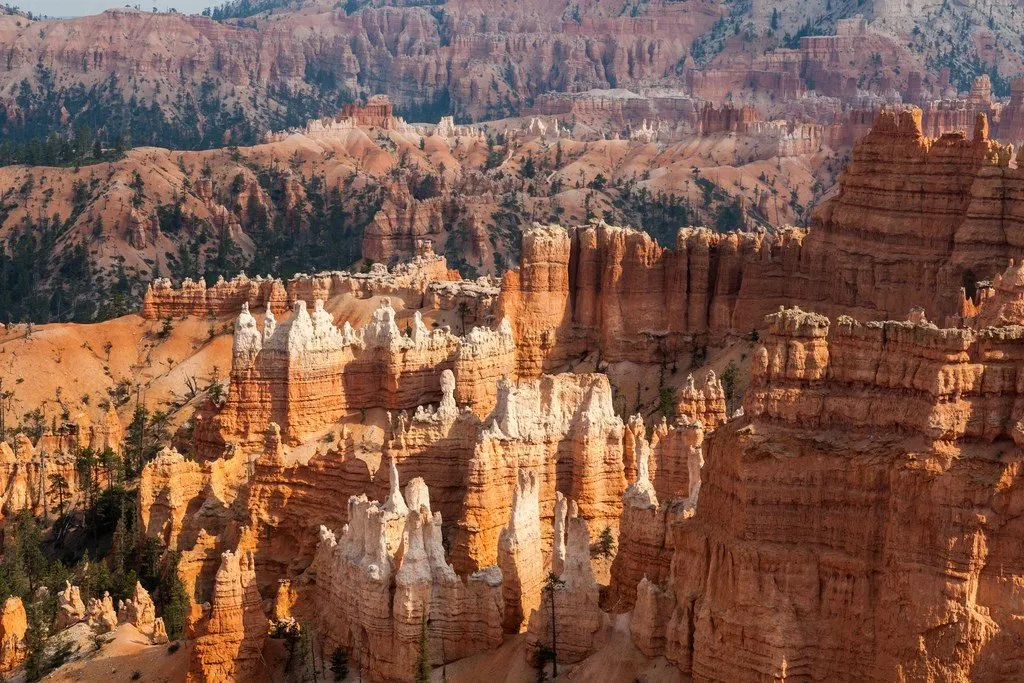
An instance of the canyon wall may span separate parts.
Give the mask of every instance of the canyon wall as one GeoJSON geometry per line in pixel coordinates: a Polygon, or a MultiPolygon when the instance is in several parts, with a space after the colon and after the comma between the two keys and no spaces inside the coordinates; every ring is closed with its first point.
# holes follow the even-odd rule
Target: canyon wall
{"type": "MultiPolygon", "coordinates": [[[[369,677],[409,680],[424,636],[434,664],[494,649],[506,634],[524,630],[531,646],[548,643],[552,616],[560,633],[559,662],[580,662],[598,649],[607,612],[632,612],[632,640],[647,657],[664,656],[696,680],[744,680],[749,678],[1011,680],[1024,669],[1019,649],[1024,558],[1019,544],[1024,401],[1016,367],[1024,360],[1024,269],[1014,261],[1019,170],[1010,168],[1010,149],[988,139],[985,118],[977,118],[974,135],[923,136],[920,110],[883,111],[855,153],[836,195],[815,214],[811,229],[719,234],[704,228],[682,228],[673,247],[660,247],[647,233],[595,223],[571,230],[539,224],[524,234],[521,266],[506,273],[495,303],[486,283],[477,283],[481,314],[493,321],[458,336],[444,328],[429,329],[417,311],[404,333],[389,300],[382,302],[364,327],[336,326],[321,297],[335,296],[331,276],[280,289],[293,312],[279,323],[270,298],[222,297],[241,306],[233,337],[231,386],[223,405],[208,404],[196,417],[197,462],[165,450],[144,470],[139,493],[141,526],[182,553],[180,569],[191,596],[213,594],[212,606],[197,617],[192,678],[212,680],[257,666],[259,603],[289,581],[281,611],[310,604],[323,642],[363,653],[369,677]],[[741,336],[762,344],[748,354],[752,377],[740,412],[730,416],[725,387],[713,371],[681,382],[671,422],[617,417],[609,377],[600,373],[548,374],[581,364],[635,363],[644,371],[701,361],[709,347],[741,336]],[[606,591],[597,586],[591,548],[607,533],[619,542],[606,591]],[[782,308],[796,302],[834,316],[782,308]],[[940,328],[926,321],[948,317],[960,326],[940,328]],[[995,280],[968,296],[980,278],[999,273],[995,280]],[[908,318],[905,322],[863,322],[874,316],[908,318]],[[543,589],[548,569],[563,582],[543,589]],[[261,325],[248,306],[265,307],[261,325]]],[[[448,294],[447,267],[413,278],[419,306],[448,294]]]]}
{"type": "MultiPolygon", "coordinates": [[[[38,437],[35,443],[24,433],[18,433],[9,443],[0,439],[0,520],[27,508],[34,514],[55,518],[85,496],[85,489],[76,467],[76,454],[87,448],[98,458],[108,451],[119,456],[122,447],[123,429],[115,409],[111,405],[94,424],[86,414],[80,414],[58,426],[56,433],[50,428],[38,437]],[[53,476],[59,476],[63,486],[55,487],[53,476]]],[[[98,484],[107,486],[109,474],[98,470],[95,475],[98,484]]]]}
{"type": "MultiPolygon", "coordinates": [[[[296,459],[275,422],[264,432],[260,448],[231,448],[230,456],[195,462],[167,450],[145,467],[140,486],[140,524],[183,554],[179,571],[191,595],[206,594],[213,579],[217,551],[239,547],[253,553],[257,586],[266,593],[283,577],[300,577],[309,567],[319,540],[314,531],[320,524],[338,530],[350,521],[347,510],[336,502],[362,494],[385,498],[402,483],[421,481],[431,489],[432,504],[451,542],[450,561],[462,576],[499,564],[509,520],[514,518],[517,481],[529,477],[538,537],[546,545],[551,543],[551,522],[559,495],[577,499],[579,513],[597,533],[618,528],[626,479],[623,457],[623,426],[611,407],[611,387],[606,376],[565,374],[516,383],[506,379],[498,380],[493,410],[482,419],[465,403],[458,407],[460,372],[447,369],[440,372],[438,405],[421,405],[413,412],[388,413],[381,450],[353,438],[347,424],[334,424],[331,439],[320,439],[307,459],[296,459]]],[[[515,584],[528,593],[536,581],[523,574],[515,584]]],[[[676,464],[659,464],[667,472],[677,472],[676,464]]],[[[543,571],[534,564],[524,571],[543,571]]],[[[521,607],[522,624],[529,612],[521,607]]],[[[514,537],[526,533],[522,524],[514,537]]]]}
{"type": "Polygon", "coordinates": [[[367,273],[336,271],[308,275],[300,274],[284,282],[274,278],[258,276],[252,279],[242,274],[229,281],[222,279],[208,288],[204,280],[194,281],[187,279],[175,288],[169,279],[159,277],[149,285],[144,295],[141,312],[142,318],[153,319],[192,317],[222,317],[236,314],[244,303],[252,310],[270,310],[278,314],[285,313],[297,301],[329,300],[333,297],[346,295],[361,298],[384,295],[402,299],[408,308],[420,308],[447,305],[449,310],[457,310],[461,298],[457,290],[442,296],[433,293],[428,304],[427,289],[432,283],[436,288],[450,282],[449,288],[460,288],[457,273],[450,272],[444,257],[434,254],[431,242],[419,240],[410,252],[415,254],[411,260],[397,265],[391,270],[382,264],[373,264],[367,273]]]}
{"type": "Polygon", "coordinates": [[[514,347],[510,328],[503,322],[495,331],[479,327],[464,337],[457,337],[445,328],[428,329],[417,310],[408,333],[402,333],[395,320],[395,310],[387,299],[376,309],[367,325],[355,331],[347,322],[339,329],[319,299],[310,313],[301,299],[295,303],[291,318],[278,325],[272,311],[265,312],[261,331],[245,304],[235,323],[230,390],[224,407],[208,420],[201,420],[196,428],[197,450],[204,454],[218,453],[229,443],[260,449],[268,422],[279,424],[284,442],[295,446],[339,421],[347,412],[371,408],[410,409],[439,399],[440,373],[447,368],[467,377],[467,386],[480,392],[463,398],[485,415],[493,404],[495,381],[512,370],[514,347]]]}
{"type": "Polygon", "coordinates": [[[531,376],[563,365],[570,359],[600,349],[601,358],[610,362],[627,360],[645,364],[672,363],[679,359],[685,366],[698,348],[720,340],[731,331],[749,331],[757,326],[763,313],[788,301],[788,291],[801,285],[786,278],[786,270],[796,268],[807,232],[794,229],[776,233],[718,233],[702,228],[680,229],[674,249],[662,247],[646,233],[599,223],[567,231],[557,226],[537,226],[523,235],[523,265],[505,275],[498,303],[499,314],[511,319],[517,343],[517,363],[520,376],[531,376]]]}
{"type": "Polygon", "coordinates": [[[210,683],[229,680],[255,680],[260,672],[267,669],[260,649],[267,634],[267,623],[259,593],[256,587],[252,555],[241,557],[228,551],[223,554],[220,567],[217,573],[209,611],[196,628],[196,639],[186,680],[198,683],[210,683]]]}
{"type": "Polygon", "coordinates": [[[664,654],[696,679],[725,681],[764,676],[844,680],[891,680],[936,677],[946,680],[1010,680],[1024,673],[1019,587],[1024,571],[1019,510],[1022,505],[1020,395],[1016,372],[1022,346],[1019,328],[941,329],[926,323],[867,323],[786,309],[769,317],[770,332],[755,359],[743,418],[718,429],[709,440],[696,513],[671,525],[674,553],[666,582],[642,581],[634,619],[634,640],[648,655],[664,654]]]}
{"type": "Polygon", "coordinates": [[[839,191],[813,213],[811,230],[785,229],[770,234],[755,232],[717,233],[701,228],[680,229],[674,248],[660,247],[647,233],[598,223],[568,231],[556,226],[536,226],[524,233],[521,266],[505,275],[498,303],[499,314],[510,318],[517,343],[517,368],[521,377],[535,376],[597,349],[606,362],[626,360],[643,363],[687,362],[700,347],[762,326],[763,316],[782,305],[802,304],[834,315],[847,314],[862,320],[904,317],[912,307],[920,307],[929,319],[941,320],[959,312],[958,291],[1003,270],[1007,259],[1024,255],[1024,244],[1014,226],[1021,222],[1023,172],[1009,167],[1012,148],[989,140],[986,117],[978,116],[972,138],[954,132],[933,140],[922,135],[920,109],[880,112],[869,134],[854,148],[852,161],[840,179],[839,191]]]}
{"type": "Polygon", "coordinates": [[[723,387],[711,371],[703,388],[695,388],[692,376],[687,378],[676,418],[671,424],[664,418],[653,429],[648,440],[646,425],[640,413],[633,415],[627,423],[624,444],[627,475],[632,481],[623,495],[622,512],[619,524],[618,548],[611,567],[608,588],[602,593],[602,606],[614,614],[634,609],[638,586],[644,582],[660,586],[668,578],[672,552],[670,529],[676,520],[688,518],[693,515],[700,491],[705,437],[727,421],[723,387]]]}
{"type": "MultiPolygon", "coordinates": [[[[571,10],[565,2],[502,9],[496,16],[494,8],[459,2],[446,4],[444,12],[433,13],[424,7],[362,7],[355,13],[332,7],[279,8],[237,23],[174,13],[151,14],[124,7],[70,21],[33,21],[23,18],[4,27],[8,45],[7,76],[0,86],[36,78],[36,65],[58,75],[60,85],[84,84],[85,88],[107,80],[111,74],[148,74],[138,82],[142,102],[162,91],[153,82],[173,93],[208,79],[217,94],[230,91],[253,92],[281,107],[291,104],[283,90],[335,101],[339,92],[360,96],[387,92],[404,110],[429,114],[447,109],[460,118],[496,118],[543,91],[581,89],[664,78],[687,52],[693,39],[710,28],[723,12],[714,3],[700,2],[683,7],[661,2],[643,8],[639,16],[604,17],[601,8],[575,6],[576,20],[562,17],[571,10]]],[[[271,118],[270,107],[254,109],[246,96],[241,105],[246,114],[259,122],[271,118]]],[[[4,100],[11,118],[21,114],[16,96],[4,100]]],[[[387,113],[383,109],[366,123],[378,123],[387,113]]]]}
{"type": "Polygon", "coordinates": [[[346,647],[359,661],[370,680],[412,680],[420,654],[421,639],[427,642],[429,663],[436,665],[495,648],[502,642],[502,573],[495,566],[462,579],[445,560],[440,513],[432,513],[426,485],[419,478],[409,481],[404,497],[393,478],[391,491],[385,503],[369,502],[365,495],[350,497],[348,520],[339,539],[325,527],[320,527],[320,542],[313,564],[316,579],[315,598],[322,608],[317,611],[318,636],[324,639],[328,653],[338,646],[346,647]]]}
{"type": "Polygon", "coordinates": [[[438,406],[419,407],[412,416],[401,412],[391,420],[380,456],[380,468],[372,468],[344,433],[338,444],[320,450],[305,464],[284,462],[281,442],[275,424],[268,435],[265,453],[254,463],[247,502],[249,531],[256,544],[260,585],[269,585],[272,576],[299,574],[307,566],[317,539],[310,533],[317,523],[339,528],[347,522],[346,513],[335,501],[363,493],[384,498],[392,478],[421,479],[430,488],[433,508],[445,521],[445,535],[451,539],[450,561],[458,572],[465,575],[498,563],[500,538],[513,513],[518,477],[533,477],[539,517],[547,526],[542,535],[545,544],[550,542],[550,524],[558,494],[578,498],[580,512],[598,531],[617,528],[625,482],[622,443],[622,422],[612,413],[610,385],[604,376],[563,374],[515,384],[502,379],[495,409],[483,420],[466,407],[456,408],[454,375],[448,370],[442,376],[442,398],[438,406]]]}

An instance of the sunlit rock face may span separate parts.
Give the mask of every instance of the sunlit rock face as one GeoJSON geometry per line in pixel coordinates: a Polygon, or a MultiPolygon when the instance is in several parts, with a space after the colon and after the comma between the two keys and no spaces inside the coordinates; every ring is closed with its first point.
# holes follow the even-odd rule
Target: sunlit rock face
{"type": "Polygon", "coordinates": [[[370,680],[413,680],[425,628],[431,664],[436,665],[498,647],[502,640],[502,572],[495,566],[461,578],[446,560],[442,542],[441,513],[431,512],[428,489],[421,479],[410,480],[403,495],[399,488],[397,469],[392,468],[390,493],[383,504],[356,495],[349,499],[349,521],[339,536],[322,526],[314,563],[318,634],[328,642],[327,652],[340,645],[357,654],[370,680]]]}
{"type": "Polygon", "coordinates": [[[939,328],[924,322],[859,323],[789,309],[768,317],[770,333],[756,355],[743,417],[718,429],[709,439],[696,513],[671,525],[672,560],[668,580],[640,582],[633,624],[635,643],[649,655],[664,654],[687,673],[704,680],[736,680],[770,672],[775,676],[881,681],[937,675],[946,680],[1014,679],[1024,668],[1019,646],[1021,613],[1018,587],[1024,572],[1024,555],[1015,539],[1023,530],[1015,510],[1022,504],[1019,393],[1014,371],[1021,341],[1018,327],[973,331],[939,328]]]}

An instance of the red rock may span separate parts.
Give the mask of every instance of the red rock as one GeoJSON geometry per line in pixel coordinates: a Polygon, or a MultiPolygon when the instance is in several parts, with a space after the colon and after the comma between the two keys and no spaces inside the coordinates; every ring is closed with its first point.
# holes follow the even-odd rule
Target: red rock
{"type": "Polygon", "coordinates": [[[1017,390],[1006,371],[1015,361],[1019,332],[1015,327],[983,330],[941,329],[927,323],[859,323],[844,317],[832,324],[824,316],[785,310],[772,316],[764,350],[758,353],[743,418],[724,425],[711,436],[696,515],[672,525],[673,558],[666,591],[649,582],[641,585],[633,640],[651,656],[662,653],[696,679],[723,680],[768,674],[842,680],[889,680],[937,675],[952,680],[1013,676],[1024,667],[1016,642],[1018,627],[1010,591],[1022,564],[1012,511],[1019,504],[1017,487],[1005,487],[1020,471],[1018,418],[1012,407],[1017,390]]]}
{"type": "Polygon", "coordinates": [[[209,616],[201,623],[193,651],[187,681],[253,680],[264,667],[261,651],[263,641],[267,633],[267,621],[261,606],[262,602],[256,586],[252,555],[242,558],[228,551],[223,554],[220,568],[217,573],[209,616]]]}
{"type": "Polygon", "coordinates": [[[17,597],[9,597],[5,600],[0,618],[0,671],[8,672],[20,665],[27,655],[27,650],[24,639],[28,628],[26,611],[21,599],[17,597]]]}

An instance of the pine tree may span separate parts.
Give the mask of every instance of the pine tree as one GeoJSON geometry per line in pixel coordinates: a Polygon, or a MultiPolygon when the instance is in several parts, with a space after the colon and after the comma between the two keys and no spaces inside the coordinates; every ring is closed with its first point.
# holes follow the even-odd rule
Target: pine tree
{"type": "Polygon", "coordinates": [[[534,160],[532,155],[526,157],[524,164],[521,170],[521,176],[526,179],[530,179],[534,178],[536,173],[534,160]]]}
{"type": "Polygon", "coordinates": [[[598,540],[598,554],[607,559],[614,555],[616,547],[616,543],[610,527],[606,526],[601,533],[598,540]]]}
{"type": "Polygon", "coordinates": [[[24,569],[28,577],[29,589],[32,593],[38,588],[48,567],[48,563],[41,550],[42,542],[41,533],[35,519],[26,507],[18,512],[15,522],[15,543],[13,551],[19,555],[24,569]]]}
{"type": "Polygon", "coordinates": [[[349,672],[348,663],[348,652],[342,647],[336,647],[331,656],[331,670],[334,681],[340,681],[346,678],[349,672]]]}
{"type": "Polygon", "coordinates": [[[69,486],[65,477],[59,473],[53,473],[48,475],[49,484],[51,489],[55,490],[58,500],[58,514],[63,517],[65,510],[65,499],[69,491],[69,486]]]}
{"type": "Polygon", "coordinates": [[[425,616],[422,621],[421,633],[419,645],[419,654],[416,667],[415,679],[416,683],[429,683],[431,675],[431,667],[429,661],[428,641],[427,632],[427,621],[425,616]]]}
{"type": "Polygon", "coordinates": [[[48,670],[45,649],[46,639],[49,634],[48,620],[41,606],[33,602],[26,605],[27,619],[28,623],[24,641],[26,650],[25,669],[27,681],[38,681],[48,670]]]}
{"type": "Polygon", "coordinates": [[[162,608],[161,612],[169,638],[173,639],[180,636],[184,628],[189,610],[189,598],[177,572],[178,560],[177,554],[172,551],[166,563],[157,592],[162,608]]]}
{"type": "Polygon", "coordinates": [[[558,677],[557,660],[557,625],[556,612],[555,591],[564,586],[566,583],[552,572],[550,572],[542,590],[548,593],[550,604],[550,616],[551,638],[550,658],[553,664],[553,676],[558,677]]]}

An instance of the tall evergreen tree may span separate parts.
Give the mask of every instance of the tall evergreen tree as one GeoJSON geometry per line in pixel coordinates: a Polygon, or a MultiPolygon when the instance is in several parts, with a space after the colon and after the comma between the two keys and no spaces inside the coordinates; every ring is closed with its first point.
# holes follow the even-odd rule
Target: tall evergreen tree
{"type": "Polygon", "coordinates": [[[431,668],[429,660],[428,638],[427,627],[427,620],[425,615],[422,620],[420,640],[419,643],[419,655],[417,661],[415,673],[415,679],[416,683],[429,683],[431,674],[431,668]]]}

